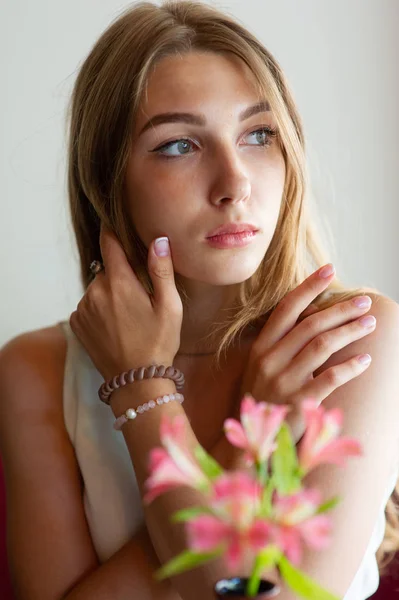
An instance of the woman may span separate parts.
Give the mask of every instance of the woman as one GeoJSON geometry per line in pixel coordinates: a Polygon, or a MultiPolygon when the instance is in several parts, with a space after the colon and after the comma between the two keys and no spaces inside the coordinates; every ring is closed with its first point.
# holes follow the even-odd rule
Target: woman
{"type": "MultiPolygon", "coordinates": [[[[143,511],[141,500],[149,450],[159,444],[159,424],[162,413],[186,415],[193,443],[197,440],[227,467],[237,464],[222,436],[222,422],[235,413],[243,391],[250,391],[256,399],[291,404],[311,394],[327,407],[341,406],[345,413],[346,433],[360,439],[366,454],[342,471],[331,469],[312,473],[312,483],[345,499],[333,513],[334,540],[324,553],[307,552],[302,567],[322,585],[349,600],[368,598],[379,586],[375,554],[384,536],[384,509],[398,479],[396,421],[399,416],[397,375],[399,305],[376,291],[369,292],[374,320],[364,326],[359,321],[369,316],[370,302],[353,303],[365,290],[347,290],[328,267],[308,214],[304,138],[301,121],[280,66],[257,39],[227,15],[199,2],[163,3],[161,7],[145,2],[131,6],[100,37],[81,67],[71,99],[69,151],[69,200],[79,254],[84,295],[68,321],[18,336],[3,347],[0,356],[2,391],[0,435],[7,485],[10,566],[17,596],[25,600],[165,598],[187,600],[212,597],[212,583],[224,574],[222,563],[216,561],[162,583],[153,581],[152,572],[184,548],[182,529],[169,523],[169,514],[197,499],[183,488],[159,498],[143,511]],[[97,397],[100,385],[123,371],[153,363],[173,366],[185,373],[184,404],[175,401],[155,407],[115,432],[112,425],[127,409],[178,389],[167,377],[135,382],[113,392],[108,406],[97,397]],[[256,232],[215,237],[215,230],[233,223],[249,223],[256,232]],[[155,255],[156,238],[169,239],[169,254],[155,255]]],[[[399,546],[387,532],[378,559],[384,558],[384,544],[395,551],[399,546]]],[[[299,440],[301,433],[299,420],[291,422],[299,440]]],[[[282,586],[280,599],[293,598],[282,586]]]]}

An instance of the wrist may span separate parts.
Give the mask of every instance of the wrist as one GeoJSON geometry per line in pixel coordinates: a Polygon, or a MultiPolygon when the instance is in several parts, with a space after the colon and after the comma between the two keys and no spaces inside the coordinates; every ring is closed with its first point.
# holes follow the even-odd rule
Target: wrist
{"type": "Polygon", "coordinates": [[[142,367],[148,367],[151,365],[155,365],[158,367],[162,365],[166,367],[173,366],[173,362],[176,356],[167,355],[162,357],[153,355],[149,358],[130,359],[125,361],[121,361],[115,366],[109,366],[103,374],[102,372],[103,377],[106,382],[112,381],[115,376],[119,375],[123,372],[128,372],[133,369],[138,369],[142,367]]]}
{"type": "Polygon", "coordinates": [[[158,377],[160,378],[144,379],[140,381],[135,381],[115,390],[111,397],[110,406],[116,418],[125,412],[129,408],[135,408],[150,400],[155,400],[157,397],[169,394],[175,394],[177,391],[175,383],[170,379],[158,377]]]}

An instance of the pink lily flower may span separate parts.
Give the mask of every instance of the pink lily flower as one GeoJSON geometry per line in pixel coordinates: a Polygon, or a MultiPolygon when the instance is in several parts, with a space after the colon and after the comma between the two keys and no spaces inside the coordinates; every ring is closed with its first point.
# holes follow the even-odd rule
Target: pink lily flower
{"type": "Polygon", "coordinates": [[[319,550],[329,546],[332,524],[330,518],[323,514],[315,514],[321,503],[321,493],[315,489],[306,489],[291,495],[280,496],[276,491],[273,502],[273,525],[271,534],[275,543],[293,564],[299,565],[302,558],[304,542],[311,548],[319,550]]]}
{"type": "Polygon", "coordinates": [[[291,410],[291,406],[270,404],[265,402],[256,402],[251,394],[245,394],[241,404],[240,417],[241,422],[230,418],[225,420],[224,425],[224,431],[227,438],[231,444],[245,450],[244,458],[248,467],[252,466],[255,462],[259,464],[265,462],[276,448],[275,438],[286,415],[291,410]]]}
{"type": "Polygon", "coordinates": [[[144,486],[147,490],[143,497],[143,503],[150,504],[156,497],[173,488],[184,485],[206,492],[210,486],[210,480],[203,472],[196,459],[188,449],[185,433],[185,418],[178,416],[171,420],[164,414],[160,426],[160,435],[163,448],[159,447],[151,450],[149,457],[149,467],[150,475],[145,482],[144,486]]]}
{"type": "Polygon", "coordinates": [[[343,467],[348,456],[357,456],[362,455],[362,449],[360,444],[356,439],[348,437],[337,438],[342,428],[343,414],[341,409],[335,408],[327,411],[321,406],[317,406],[317,402],[313,398],[302,401],[301,406],[306,424],[306,430],[302,440],[299,445],[298,454],[299,465],[304,475],[318,465],[324,463],[335,464],[343,467]]]}
{"type": "Polygon", "coordinates": [[[193,551],[202,552],[214,551],[223,543],[227,565],[233,571],[241,567],[249,559],[254,559],[257,553],[270,542],[270,524],[264,519],[257,518],[257,513],[261,504],[261,488],[258,482],[245,472],[236,471],[223,474],[214,482],[210,494],[209,505],[215,514],[197,516],[185,524],[190,547],[193,551]]]}

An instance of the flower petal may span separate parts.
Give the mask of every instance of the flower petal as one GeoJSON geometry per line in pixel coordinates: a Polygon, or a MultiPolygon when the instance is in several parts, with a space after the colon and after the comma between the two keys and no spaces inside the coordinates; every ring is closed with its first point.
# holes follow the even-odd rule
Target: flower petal
{"type": "Polygon", "coordinates": [[[271,523],[270,523],[265,519],[256,519],[248,531],[247,537],[249,546],[256,552],[262,549],[272,541],[271,533],[272,529],[271,523]]]}
{"type": "Polygon", "coordinates": [[[161,418],[160,433],[162,443],[171,459],[187,478],[187,481],[191,481],[194,486],[198,488],[207,483],[208,479],[202,470],[200,466],[188,447],[186,439],[187,430],[186,429],[186,416],[179,415],[171,419],[165,414],[161,418]]]}
{"type": "Polygon", "coordinates": [[[262,433],[263,423],[261,416],[264,410],[264,403],[260,402],[258,404],[250,394],[246,394],[243,399],[241,404],[240,415],[241,422],[248,440],[249,445],[252,449],[256,447],[260,438],[262,433]]]}
{"type": "Polygon", "coordinates": [[[212,487],[210,493],[210,506],[215,512],[238,529],[244,529],[250,526],[253,521],[255,515],[260,507],[262,490],[259,482],[247,473],[240,471],[225,473],[213,481],[212,487]]]}
{"type": "Polygon", "coordinates": [[[260,439],[257,441],[258,453],[258,461],[263,462],[267,460],[275,447],[274,442],[281,425],[290,409],[290,407],[283,405],[270,405],[265,410],[262,419],[262,425],[263,425],[260,439]]]}
{"type": "Polygon", "coordinates": [[[294,565],[298,566],[301,562],[303,550],[302,543],[299,530],[293,527],[282,526],[274,529],[274,542],[294,565]]]}
{"type": "Polygon", "coordinates": [[[147,493],[143,497],[144,503],[150,503],[154,498],[168,490],[180,486],[185,485],[197,488],[194,481],[183,472],[178,467],[171,459],[165,450],[160,448],[157,448],[150,451],[150,464],[151,466],[150,475],[146,480],[144,484],[147,493]]]}
{"type": "Polygon", "coordinates": [[[295,526],[305,520],[314,515],[320,504],[321,500],[321,493],[318,489],[312,488],[308,488],[293,494],[281,496],[276,493],[273,504],[273,520],[284,525],[295,526]]]}
{"type": "Polygon", "coordinates": [[[339,466],[345,466],[346,460],[349,456],[362,456],[363,454],[362,448],[360,444],[356,439],[347,437],[342,437],[332,441],[328,444],[318,453],[312,457],[309,463],[308,469],[320,464],[335,464],[339,466]]]}
{"type": "Polygon", "coordinates": [[[191,549],[199,552],[206,551],[211,551],[217,548],[220,544],[225,542],[226,544],[230,542],[231,527],[218,518],[211,515],[200,515],[186,523],[186,529],[189,545],[191,549]]]}
{"type": "Polygon", "coordinates": [[[326,548],[330,544],[331,538],[332,523],[331,518],[326,515],[316,515],[300,524],[298,527],[302,537],[308,546],[316,550],[320,550],[326,548]]]}
{"type": "MultiPolygon", "coordinates": [[[[306,431],[299,445],[298,456],[300,467],[305,474],[312,468],[320,463],[320,456],[333,443],[335,443],[342,428],[343,416],[343,411],[339,408],[334,408],[328,411],[311,399],[307,399],[300,404],[303,411],[306,424],[306,431]]],[[[342,464],[342,451],[336,460],[332,460],[337,464],[342,464]]],[[[325,456],[331,458],[329,450],[325,456]]],[[[333,447],[339,449],[340,445],[333,447]]],[[[322,462],[326,462],[324,458],[322,462]]],[[[327,462],[331,462],[328,458],[327,462]]]]}
{"type": "Polygon", "coordinates": [[[230,418],[225,420],[224,425],[224,431],[227,438],[231,444],[237,447],[244,449],[248,448],[248,441],[246,435],[242,426],[237,420],[230,418]]]}
{"type": "Polygon", "coordinates": [[[233,572],[237,570],[242,567],[243,561],[243,549],[239,535],[233,531],[230,542],[227,549],[226,556],[226,560],[228,568],[233,572]]]}

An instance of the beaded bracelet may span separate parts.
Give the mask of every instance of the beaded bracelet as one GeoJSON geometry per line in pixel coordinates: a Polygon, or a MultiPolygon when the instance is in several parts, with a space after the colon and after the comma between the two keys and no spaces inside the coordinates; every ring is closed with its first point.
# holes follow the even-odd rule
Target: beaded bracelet
{"type": "Polygon", "coordinates": [[[113,391],[129,383],[145,379],[156,378],[168,378],[174,381],[178,390],[184,388],[184,374],[178,369],[172,366],[166,367],[163,365],[151,365],[147,367],[134,368],[128,371],[115,376],[110,380],[102,384],[98,391],[99,399],[108,405],[110,404],[110,397],[113,391]]]}
{"type": "Polygon", "coordinates": [[[139,406],[135,409],[131,408],[127,409],[126,412],[116,419],[113,426],[115,430],[120,430],[123,425],[129,420],[132,420],[136,418],[138,414],[141,414],[159,405],[175,400],[181,403],[184,401],[184,396],[178,392],[174,394],[168,394],[149,401],[139,406]]]}

